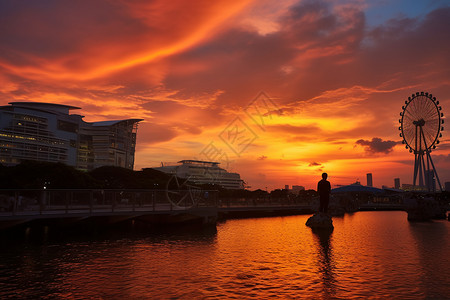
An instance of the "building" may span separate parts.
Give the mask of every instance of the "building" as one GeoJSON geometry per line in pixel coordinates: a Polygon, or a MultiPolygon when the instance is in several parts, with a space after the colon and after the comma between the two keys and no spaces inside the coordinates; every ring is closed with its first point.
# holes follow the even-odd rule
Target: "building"
{"type": "Polygon", "coordinates": [[[285,185],[285,190],[289,190],[289,185],[285,185]]]}
{"type": "Polygon", "coordinates": [[[168,174],[172,174],[190,181],[197,184],[216,184],[228,189],[243,189],[244,187],[243,181],[238,173],[231,173],[219,167],[220,162],[213,162],[193,160],[182,160],[176,165],[166,165],[162,164],[161,167],[152,168],[168,174]]]}
{"type": "Polygon", "coordinates": [[[445,182],[444,187],[445,185],[445,191],[446,191],[450,192],[450,182],[445,182]]]}
{"type": "Polygon", "coordinates": [[[417,185],[414,186],[413,184],[407,184],[403,183],[401,186],[401,189],[405,191],[427,191],[426,187],[421,186],[417,185]]]}
{"type": "Polygon", "coordinates": [[[373,173],[368,173],[366,174],[367,178],[367,186],[369,187],[373,187],[372,174],[373,173]]]}
{"type": "Polygon", "coordinates": [[[434,174],[434,170],[425,170],[424,175],[425,179],[426,189],[431,192],[436,192],[436,182],[434,174]]]}
{"type": "Polygon", "coordinates": [[[88,123],[82,120],[84,116],[69,113],[73,110],[80,109],[79,107],[57,104],[33,102],[12,102],[7,106],[0,106],[0,163],[7,165],[14,165],[26,160],[32,160],[50,162],[60,162],[84,170],[90,170],[102,166],[118,166],[133,169],[134,165],[137,125],[143,119],[129,119],[88,123]]]}
{"type": "Polygon", "coordinates": [[[293,185],[292,188],[292,192],[296,194],[297,194],[301,191],[304,191],[305,189],[305,187],[303,186],[297,185],[293,185]]]}
{"type": "Polygon", "coordinates": [[[396,189],[400,189],[400,178],[395,178],[394,181],[394,188],[396,189]]]}

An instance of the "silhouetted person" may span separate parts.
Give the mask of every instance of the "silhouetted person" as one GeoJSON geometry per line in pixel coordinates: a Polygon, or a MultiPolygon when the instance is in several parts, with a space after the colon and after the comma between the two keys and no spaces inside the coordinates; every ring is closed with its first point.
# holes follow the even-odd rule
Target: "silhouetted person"
{"type": "Polygon", "coordinates": [[[330,196],[331,188],[330,182],[326,180],[327,178],[327,173],[323,173],[322,175],[322,179],[318,183],[318,188],[317,188],[319,195],[320,199],[320,203],[319,212],[322,212],[327,213],[329,201],[330,196]]]}

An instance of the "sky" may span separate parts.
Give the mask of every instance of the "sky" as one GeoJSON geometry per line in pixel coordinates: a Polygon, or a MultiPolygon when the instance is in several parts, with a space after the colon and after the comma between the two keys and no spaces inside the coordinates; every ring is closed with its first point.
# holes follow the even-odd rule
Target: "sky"
{"type": "MultiPolygon", "coordinates": [[[[322,172],[327,172],[333,186],[352,183],[358,180],[365,185],[367,173],[372,173],[374,186],[393,186],[396,176],[404,183],[412,183],[414,156],[405,148],[399,135],[399,120],[402,106],[411,94],[423,91],[431,93],[438,99],[445,117],[450,109],[450,6],[447,1],[367,1],[359,0],[319,1],[269,0],[163,1],[124,0],[74,1],[0,1],[0,106],[15,101],[30,101],[56,103],[82,107],[76,113],[84,115],[87,122],[142,117],[137,136],[135,170],[188,159],[217,161],[229,171],[238,172],[251,189],[273,189],[295,184],[315,189],[322,172]]],[[[450,138],[444,127],[443,136],[432,155],[442,184],[450,179],[450,138]]]]}

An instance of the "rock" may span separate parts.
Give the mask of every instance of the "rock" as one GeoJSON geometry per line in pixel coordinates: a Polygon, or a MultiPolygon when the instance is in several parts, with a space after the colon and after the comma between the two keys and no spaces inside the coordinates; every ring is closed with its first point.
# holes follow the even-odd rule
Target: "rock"
{"type": "Polygon", "coordinates": [[[307,220],[306,225],[312,228],[334,228],[332,221],[332,218],[328,215],[324,213],[317,213],[315,214],[307,220]]]}

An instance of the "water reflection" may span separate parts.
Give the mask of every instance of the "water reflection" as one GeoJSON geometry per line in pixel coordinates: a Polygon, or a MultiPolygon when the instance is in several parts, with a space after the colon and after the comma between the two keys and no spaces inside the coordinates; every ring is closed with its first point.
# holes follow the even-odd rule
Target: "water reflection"
{"type": "Polygon", "coordinates": [[[448,299],[450,264],[450,222],[436,222],[424,224],[408,224],[405,212],[360,212],[353,215],[334,219],[335,231],[313,231],[305,225],[308,216],[231,220],[218,224],[217,229],[195,230],[161,230],[157,233],[127,229],[122,232],[93,233],[85,236],[56,238],[52,228],[34,233],[35,227],[29,233],[29,238],[24,241],[10,240],[0,240],[0,299],[14,298],[29,299],[272,299],[448,299]]]}
{"type": "Polygon", "coordinates": [[[25,299],[52,298],[68,298],[91,299],[98,298],[111,299],[115,298],[132,299],[152,297],[165,298],[169,290],[176,294],[180,293],[180,283],[192,280],[204,279],[203,270],[211,268],[214,252],[212,246],[215,242],[218,233],[214,227],[195,231],[185,229],[177,230],[159,230],[157,234],[139,230],[107,231],[86,236],[64,236],[47,229],[31,231],[25,240],[2,239],[0,247],[0,286],[0,298],[8,297],[25,299]]]}
{"type": "Polygon", "coordinates": [[[422,293],[425,298],[438,299],[444,299],[448,297],[448,292],[450,285],[444,286],[435,280],[436,273],[443,278],[450,278],[450,259],[448,251],[450,243],[449,239],[450,231],[445,221],[436,221],[432,222],[410,222],[409,229],[414,240],[414,244],[417,251],[418,257],[417,261],[420,269],[420,284],[422,293]]]}
{"type": "Polygon", "coordinates": [[[328,299],[332,298],[336,296],[335,264],[333,256],[332,241],[331,237],[333,232],[333,228],[329,229],[324,228],[322,229],[312,229],[313,234],[317,245],[319,255],[318,260],[318,271],[320,272],[323,283],[323,288],[322,295],[324,299],[328,299]]]}

